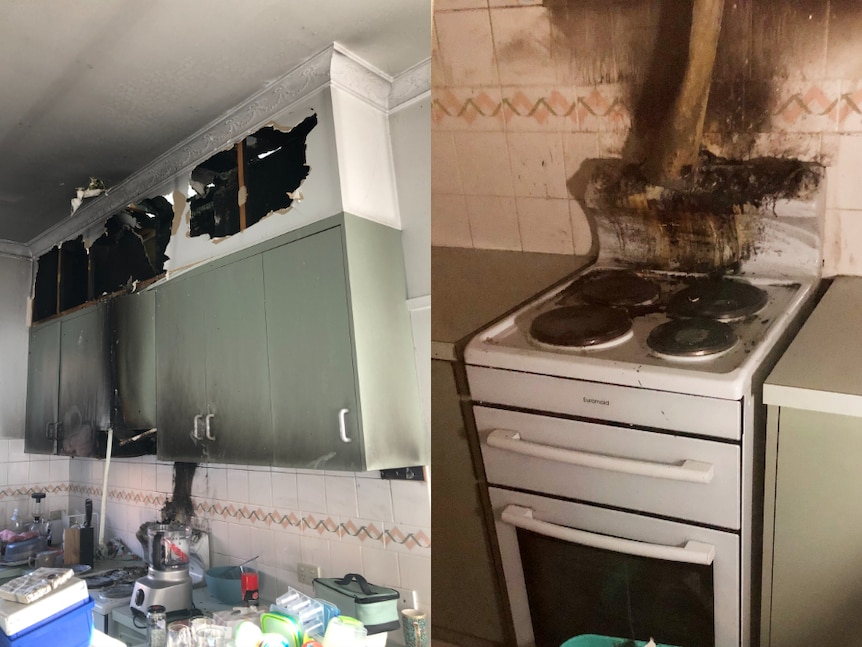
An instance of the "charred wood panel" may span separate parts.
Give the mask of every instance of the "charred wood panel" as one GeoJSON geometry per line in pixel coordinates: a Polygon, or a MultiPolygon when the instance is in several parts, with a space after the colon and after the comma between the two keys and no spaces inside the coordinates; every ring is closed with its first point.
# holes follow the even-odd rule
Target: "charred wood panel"
{"type": "Polygon", "coordinates": [[[156,272],[151,264],[140,235],[124,224],[119,216],[115,215],[108,219],[105,226],[106,231],[90,246],[90,252],[92,271],[93,298],[130,288],[133,282],[147,280],[156,276],[156,272]]]}
{"type": "Polygon", "coordinates": [[[35,282],[32,320],[39,321],[58,313],[58,277],[60,252],[58,247],[54,247],[37,259],[37,268],[35,282]]]}
{"type": "Polygon", "coordinates": [[[89,268],[87,251],[84,245],[83,236],[76,239],[64,242],[60,248],[59,277],[59,311],[61,312],[82,304],[88,300],[88,274],[89,268]]]}
{"type": "Polygon", "coordinates": [[[207,234],[213,237],[228,236],[240,232],[240,217],[238,197],[239,193],[237,157],[235,148],[216,154],[194,169],[191,176],[191,184],[197,194],[189,199],[190,211],[190,236],[197,236],[207,234]]]}

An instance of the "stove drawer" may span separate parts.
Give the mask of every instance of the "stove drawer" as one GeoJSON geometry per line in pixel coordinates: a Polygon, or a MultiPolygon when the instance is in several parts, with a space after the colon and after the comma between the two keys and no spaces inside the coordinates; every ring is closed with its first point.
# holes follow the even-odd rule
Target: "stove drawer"
{"type": "Polygon", "coordinates": [[[488,484],[519,488],[733,529],[740,529],[741,452],[738,445],[613,426],[477,406],[474,410],[488,484]]]}

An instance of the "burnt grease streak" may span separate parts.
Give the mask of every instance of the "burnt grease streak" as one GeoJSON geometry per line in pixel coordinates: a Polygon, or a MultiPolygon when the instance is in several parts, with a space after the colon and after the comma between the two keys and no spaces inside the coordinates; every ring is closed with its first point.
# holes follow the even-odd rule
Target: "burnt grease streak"
{"type": "Polygon", "coordinates": [[[614,230],[622,254],[628,259],[642,260],[641,266],[692,272],[732,272],[755,251],[762,225],[761,218],[777,200],[809,200],[815,195],[822,176],[822,167],[817,164],[790,159],[765,157],[742,161],[723,159],[702,150],[698,166],[687,176],[683,187],[673,189],[650,184],[644,177],[638,165],[626,164],[619,160],[596,160],[583,197],[586,208],[601,214],[601,220],[614,230]]]}

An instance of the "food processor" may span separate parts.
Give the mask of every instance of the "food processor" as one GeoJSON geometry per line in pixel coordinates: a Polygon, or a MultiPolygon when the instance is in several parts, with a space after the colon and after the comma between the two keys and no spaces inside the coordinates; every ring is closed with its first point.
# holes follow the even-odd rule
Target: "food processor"
{"type": "Polygon", "coordinates": [[[192,582],[189,572],[189,551],[191,528],[185,525],[165,524],[154,524],[147,529],[148,547],[146,558],[148,565],[147,575],[136,580],[130,603],[131,611],[145,615],[151,606],[158,605],[165,607],[165,613],[189,612],[192,608],[192,582]]]}

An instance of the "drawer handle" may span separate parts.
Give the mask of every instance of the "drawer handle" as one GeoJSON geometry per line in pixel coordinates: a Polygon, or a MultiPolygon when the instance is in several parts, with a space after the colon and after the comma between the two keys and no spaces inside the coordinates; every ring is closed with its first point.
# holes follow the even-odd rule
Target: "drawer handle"
{"type": "Polygon", "coordinates": [[[585,546],[603,549],[635,556],[686,563],[705,565],[713,564],[715,556],[715,547],[709,544],[688,540],[683,547],[648,543],[589,532],[555,524],[534,518],[532,509],[516,505],[508,505],[501,514],[501,519],[504,523],[550,537],[585,546]]]}
{"type": "Polygon", "coordinates": [[[341,408],[339,412],[339,428],[340,438],[342,442],[347,443],[351,442],[352,439],[347,436],[346,427],[345,417],[349,410],[345,408],[341,408]]]}
{"type": "Polygon", "coordinates": [[[215,414],[211,413],[206,415],[205,422],[205,430],[206,438],[211,441],[215,441],[215,437],[212,430],[212,420],[215,414]]]}
{"type": "Polygon", "coordinates": [[[193,439],[198,440],[202,440],[203,438],[199,433],[199,424],[202,418],[202,414],[199,414],[194,416],[192,435],[193,439]]]}
{"type": "Polygon", "coordinates": [[[486,441],[489,446],[524,455],[575,465],[639,476],[704,484],[710,483],[714,475],[714,466],[710,463],[692,460],[686,460],[679,464],[669,464],[635,460],[549,446],[522,440],[519,433],[509,430],[495,429],[489,433],[486,441]]]}

